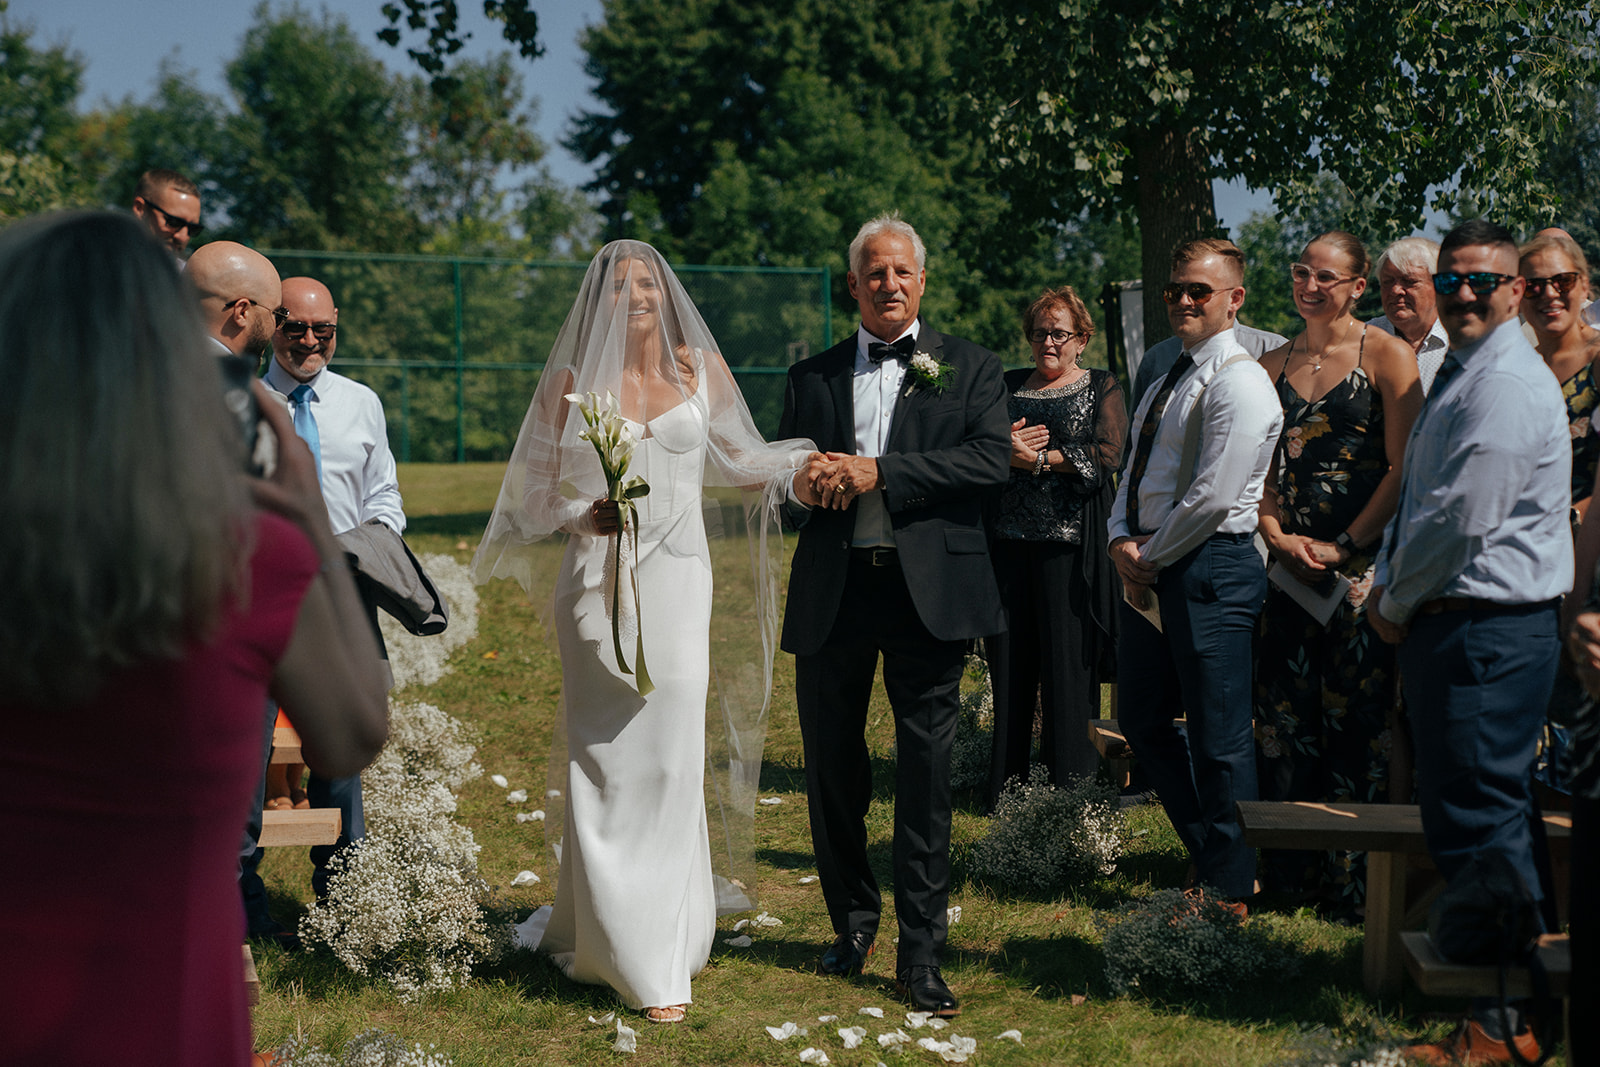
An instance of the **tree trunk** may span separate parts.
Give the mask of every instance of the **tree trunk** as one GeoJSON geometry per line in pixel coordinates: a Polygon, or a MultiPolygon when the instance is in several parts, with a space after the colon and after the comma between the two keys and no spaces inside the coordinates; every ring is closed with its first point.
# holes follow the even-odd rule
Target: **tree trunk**
{"type": "Polygon", "coordinates": [[[1172,250],[1190,239],[1218,235],[1207,153],[1188,130],[1160,127],[1135,132],[1131,144],[1138,188],[1138,204],[1141,238],[1145,348],[1171,335],[1160,291],[1170,277],[1172,250]]]}

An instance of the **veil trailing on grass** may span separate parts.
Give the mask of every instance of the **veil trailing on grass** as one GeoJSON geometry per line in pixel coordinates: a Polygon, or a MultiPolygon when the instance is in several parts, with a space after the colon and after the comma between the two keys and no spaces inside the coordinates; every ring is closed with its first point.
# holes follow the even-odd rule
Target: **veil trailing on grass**
{"type": "MultiPolygon", "coordinates": [[[[597,396],[602,414],[611,410],[629,427],[622,440],[651,434],[658,417],[691,403],[704,413],[706,462],[696,500],[673,501],[661,495],[689,492],[683,485],[651,485],[648,505],[674,513],[685,507],[701,508],[714,573],[706,725],[706,802],[720,913],[754,907],[754,814],[777,634],[782,542],[779,514],[791,476],[815,449],[810,441],[765,442],[757,431],[734,377],[696,307],[658,252],[642,242],[621,241],[606,245],[590,264],[578,296],[553,345],[517,441],[498,500],[471,568],[475,583],[502,576],[517,580],[535,603],[545,604],[545,624],[550,628],[556,563],[567,536],[597,534],[591,504],[609,493],[607,478],[574,397],[597,396]]],[[[566,695],[558,714],[548,785],[547,836],[558,849],[568,764],[565,740],[566,695]]],[[[624,593],[619,612],[671,613],[672,603],[631,604],[624,593]]],[[[634,648],[631,635],[617,641],[618,650],[634,648]]]]}

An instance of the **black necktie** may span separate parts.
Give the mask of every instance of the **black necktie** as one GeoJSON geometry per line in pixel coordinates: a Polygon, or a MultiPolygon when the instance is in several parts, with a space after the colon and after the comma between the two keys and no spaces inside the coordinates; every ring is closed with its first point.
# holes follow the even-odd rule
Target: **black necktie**
{"type": "Polygon", "coordinates": [[[1139,488],[1149,461],[1156,432],[1177,382],[1194,364],[1189,351],[1183,351],[1164,379],[1140,426],[1133,457],[1129,468],[1125,515],[1129,531],[1135,536],[1145,533],[1140,525],[1138,496],[1139,488]]]}
{"type": "Polygon", "coordinates": [[[892,344],[874,341],[869,343],[867,351],[868,360],[879,365],[886,359],[897,359],[903,362],[908,362],[914,352],[916,340],[913,335],[907,334],[892,344]]]}

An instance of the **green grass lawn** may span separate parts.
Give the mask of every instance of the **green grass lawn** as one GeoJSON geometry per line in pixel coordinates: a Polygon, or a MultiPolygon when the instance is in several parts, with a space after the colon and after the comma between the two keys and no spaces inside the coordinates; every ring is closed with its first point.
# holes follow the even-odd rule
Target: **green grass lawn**
{"type": "MultiPolygon", "coordinates": [[[[694,981],[694,1002],[685,1025],[659,1026],[623,1012],[639,1039],[631,1058],[612,1051],[614,1031],[586,1020],[621,1007],[608,989],[574,985],[543,957],[515,952],[464,989],[402,1005],[381,987],[347,973],[326,954],[287,954],[257,946],[263,998],[253,1014],[259,1049],[299,1034],[335,1050],[361,1030],[376,1026],[438,1050],[458,1065],[565,1064],[798,1064],[800,1050],[815,1045],[837,1065],[940,1063],[938,1056],[918,1048],[880,1050],[874,1036],[903,1024],[904,1007],[893,993],[892,899],[868,974],[856,980],[823,979],[813,967],[832,936],[819,888],[800,880],[813,873],[790,657],[779,656],[760,792],[783,803],[756,809],[761,904],[784,925],[753,932],[752,948],[728,948],[732,919],[722,921],[709,967],[694,981]],[[809,1036],[775,1043],[763,1029],[789,1021],[811,1028],[809,1036]],[[859,1049],[847,1050],[834,1030],[860,1023],[871,1035],[859,1049]],[[857,1015],[867,1005],[884,1009],[883,1022],[857,1015]]],[[[1159,808],[1132,808],[1130,848],[1116,872],[1057,900],[1000,896],[979,882],[966,857],[987,824],[975,797],[957,797],[951,903],[963,911],[950,933],[944,976],[962,1000],[963,1013],[946,1032],[978,1039],[975,1064],[1196,1065],[1275,1064],[1291,1058],[1291,1043],[1304,1027],[1346,1028],[1370,1018],[1397,1033],[1439,1035],[1443,1024],[1422,1013],[1461,1007],[1408,993],[1379,1003],[1361,990],[1361,933],[1302,913],[1257,911],[1251,920],[1278,935],[1299,966],[1290,980],[1245,977],[1236,990],[1181,1004],[1110,995],[1094,915],[1143,893],[1179,884],[1185,865],[1182,850],[1159,808]],[[1012,1028],[1022,1032],[1022,1045],[992,1039],[1012,1028]]],[[[429,701],[477,729],[483,775],[462,790],[459,813],[481,844],[480,870],[490,882],[505,887],[519,870],[533,869],[546,880],[506,893],[522,914],[553,899],[554,883],[539,822],[517,823],[493,772],[540,796],[560,682],[558,664],[534,609],[511,582],[483,588],[478,637],[454,653],[454,671],[433,687],[397,693],[397,699],[429,701]]],[[[470,560],[499,486],[500,465],[402,466],[400,475],[414,550],[470,560]]],[[[889,850],[892,797],[892,720],[879,692],[868,725],[879,774],[868,826],[880,881],[892,885],[889,850]]],[[[303,849],[276,849],[262,865],[279,917],[293,923],[310,896],[308,860],[303,849]]]]}

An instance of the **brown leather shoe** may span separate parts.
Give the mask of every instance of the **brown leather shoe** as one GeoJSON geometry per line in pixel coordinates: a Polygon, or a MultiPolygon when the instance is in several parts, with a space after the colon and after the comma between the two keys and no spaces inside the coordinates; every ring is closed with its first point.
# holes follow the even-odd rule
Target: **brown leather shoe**
{"type": "MultiPolygon", "coordinates": [[[[1449,1065],[1494,1064],[1514,1062],[1511,1050],[1505,1041],[1489,1037],[1479,1022],[1468,1018],[1451,1037],[1442,1042],[1409,1046],[1402,1052],[1409,1062],[1441,1067],[1449,1065]]],[[[1528,1062],[1534,1062],[1540,1054],[1538,1043],[1531,1031],[1526,1030],[1513,1038],[1517,1052],[1528,1062]]]]}

